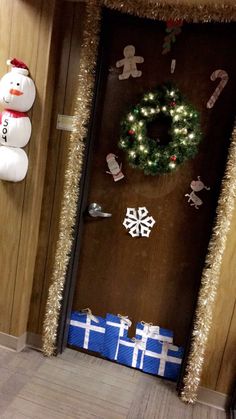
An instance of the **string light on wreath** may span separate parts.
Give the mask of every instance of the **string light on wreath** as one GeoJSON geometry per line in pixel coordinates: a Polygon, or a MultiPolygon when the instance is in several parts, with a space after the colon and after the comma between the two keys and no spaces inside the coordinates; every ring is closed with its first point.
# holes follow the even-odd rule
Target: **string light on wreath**
{"type": "Polygon", "coordinates": [[[176,87],[170,84],[161,85],[161,86],[152,92],[145,93],[140,102],[133,107],[121,122],[121,134],[119,142],[119,147],[127,152],[128,160],[131,165],[144,171],[144,173],[154,175],[173,171],[183,162],[194,157],[198,150],[198,145],[201,140],[201,136],[199,115],[195,108],[190,104],[186,102],[181,93],[176,87]],[[161,145],[158,139],[151,138],[148,134],[148,124],[164,117],[170,121],[170,126],[168,134],[170,137],[168,144],[161,145]]]}

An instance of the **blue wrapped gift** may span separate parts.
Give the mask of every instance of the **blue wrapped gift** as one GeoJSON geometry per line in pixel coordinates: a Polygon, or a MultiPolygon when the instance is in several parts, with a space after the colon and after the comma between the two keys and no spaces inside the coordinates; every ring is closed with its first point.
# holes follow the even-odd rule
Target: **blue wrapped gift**
{"type": "Polygon", "coordinates": [[[100,353],[102,350],[104,342],[105,330],[105,319],[101,317],[97,316],[93,316],[90,310],[79,312],[72,312],[71,317],[69,331],[68,344],[100,353]]]}
{"type": "Polygon", "coordinates": [[[143,322],[139,322],[136,326],[136,331],[135,338],[140,339],[142,339],[145,343],[149,337],[150,338],[161,341],[166,342],[173,343],[173,332],[170,330],[162,328],[158,326],[155,326],[151,324],[143,322]]]}
{"type": "Polygon", "coordinates": [[[146,350],[144,355],[143,366],[143,371],[149,373],[157,375],[173,380],[177,380],[179,375],[183,356],[183,348],[171,344],[167,342],[163,342],[152,339],[148,339],[146,346],[146,350]]]}
{"type": "Polygon", "coordinates": [[[128,330],[132,323],[128,318],[129,317],[119,315],[107,314],[106,319],[106,328],[104,340],[104,345],[102,355],[107,358],[113,360],[117,360],[119,341],[120,337],[127,337],[128,330]]]}
{"type": "Polygon", "coordinates": [[[145,348],[145,343],[140,340],[135,339],[131,339],[127,337],[124,337],[119,339],[118,353],[117,358],[117,362],[131,367],[141,369],[142,371],[143,365],[144,356],[145,348]]]}

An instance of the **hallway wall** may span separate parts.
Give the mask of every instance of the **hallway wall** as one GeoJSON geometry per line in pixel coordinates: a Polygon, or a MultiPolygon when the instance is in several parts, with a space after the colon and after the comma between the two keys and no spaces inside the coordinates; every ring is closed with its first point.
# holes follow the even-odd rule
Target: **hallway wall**
{"type": "Polygon", "coordinates": [[[53,34],[53,26],[55,11],[55,0],[29,0],[25,1],[17,0],[0,0],[0,37],[1,41],[0,56],[0,74],[4,75],[8,69],[6,65],[6,60],[11,57],[17,57],[27,64],[37,89],[36,100],[30,113],[30,117],[32,124],[32,137],[26,149],[29,159],[29,169],[26,179],[20,183],[0,182],[0,236],[1,248],[0,255],[1,277],[0,308],[0,332],[11,335],[20,336],[26,332],[32,286],[37,244],[44,180],[50,119],[54,61],[54,55],[50,48],[53,34]]]}

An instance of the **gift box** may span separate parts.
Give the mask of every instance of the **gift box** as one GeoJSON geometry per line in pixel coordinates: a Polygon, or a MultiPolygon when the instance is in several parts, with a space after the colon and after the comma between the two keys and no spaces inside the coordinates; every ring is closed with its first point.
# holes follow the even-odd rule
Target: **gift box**
{"type": "Polygon", "coordinates": [[[127,337],[129,327],[131,326],[131,321],[127,317],[119,315],[107,314],[106,319],[106,328],[104,340],[104,344],[102,354],[105,357],[112,360],[117,360],[119,341],[120,337],[127,337]]]}
{"type": "Polygon", "coordinates": [[[145,343],[149,337],[150,338],[161,341],[166,342],[173,343],[173,332],[170,330],[162,328],[161,327],[152,325],[148,323],[143,322],[139,322],[136,326],[136,331],[135,338],[140,339],[142,339],[145,343]]]}
{"type": "Polygon", "coordinates": [[[100,353],[102,350],[104,342],[105,330],[105,325],[106,323],[104,318],[97,316],[93,316],[90,310],[86,312],[72,312],[71,317],[69,331],[68,344],[100,353]]]}
{"type": "Polygon", "coordinates": [[[117,358],[117,362],[134,368],[143,369],[143,364],[145,348],[145,343],[140,340],[135,339],[131,339],[127,337],[119,338],[119,342],[117,358]]]}
{"type": "Polygon", "coordinates": [[[163,342],[152,339],[148,339],[146,344],[146,348],[143,361],[143,371],[149,373],[157,375],[176,381],[178,378],[180,371],[183,355],[183,348],[171,344],[167,342],[163,342]]]}

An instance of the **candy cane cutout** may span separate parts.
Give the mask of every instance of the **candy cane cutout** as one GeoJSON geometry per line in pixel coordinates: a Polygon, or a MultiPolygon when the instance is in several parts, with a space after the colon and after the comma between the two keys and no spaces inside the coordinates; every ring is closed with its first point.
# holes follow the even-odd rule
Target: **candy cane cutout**
{"type": "Polygon", "coordinates": [[[221,80],[214,92],[207,103],[207,108],[209,108],[209,109],[213,107],[218,98],[228,81],[229,77],[227,72],[219,69],[220,70],[215,70],[211,75],[210,79],[214,82],[217,78],[221,78],[221,80]]]}

